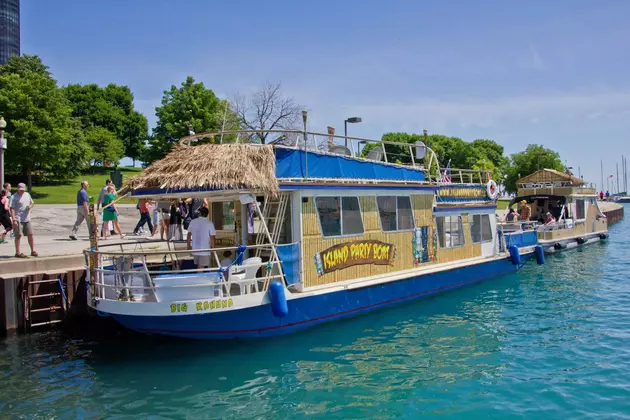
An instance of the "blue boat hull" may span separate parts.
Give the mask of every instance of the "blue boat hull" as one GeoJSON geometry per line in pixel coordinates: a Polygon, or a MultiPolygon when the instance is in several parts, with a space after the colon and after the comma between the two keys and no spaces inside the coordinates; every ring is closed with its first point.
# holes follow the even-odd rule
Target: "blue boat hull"
{"type": "MultiPolygon", "coordinates": [[[[147,316],[111,315],[122,325],[130,329],[149,334],[158,334],[201,339],[220,339],[265,337],[289,333],[323,323],[368,312],[381,308],[441,293],[498,276],[514,272],[519,268],[506,258],[483,263],[419,276],[406,279],[357,289],[345,290],[297,298],[288,300],[288,314],[283,318],[274,317],[270,304],[233,311],[175,316],[147,316]]],[[[526,260],[531,254],[521,256],[526,260]]]]}

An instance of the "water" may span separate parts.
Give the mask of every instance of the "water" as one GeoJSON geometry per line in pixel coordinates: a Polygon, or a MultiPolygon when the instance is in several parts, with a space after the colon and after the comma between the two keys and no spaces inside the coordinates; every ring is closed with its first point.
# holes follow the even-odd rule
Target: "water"
{"type": "Polygon", "coordinates": [[[254,342],[186,341],[121,334],[106,338],[95,334],[79,337],[47,332],[0,341],[0,418],[174,418],[316,418],[460,418],[473,419],[530,418],[559,419],[596,418],[630,418],[630,256],[625,250],[629,245],[630,218],[612,227],[610,241],[548,258],[544,271],[532,263],[516,274],[439,296],[279,338],[254,342]]]}

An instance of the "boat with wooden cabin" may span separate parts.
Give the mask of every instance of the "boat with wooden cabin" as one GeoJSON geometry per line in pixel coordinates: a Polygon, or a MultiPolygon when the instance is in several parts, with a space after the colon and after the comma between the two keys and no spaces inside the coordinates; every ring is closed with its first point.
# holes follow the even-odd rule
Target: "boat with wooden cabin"
{"type": "Polygon", "coordinates": [[[582,180],[569,174],[550,169],[542,169],[518,180],[518,189],[517,196],[510,201],[507,211],[511,208],[520,209],[524,202],[531,211],[531,216],[526,220],[519,219],[516,223],[502,223],[504,231],[511,231],[510,226],[526,231],[535,232],[538,242],[547,253],[573,248],[590,243],[598,242],[607,238],[608,233],[606,217],[599,207],[597,192],[593,185],[587,184],[582,180]]]}
{"type": "Polygon", "coordinates": [[[242,131],[197,134],[185,137],[173,151],[127,183],[128,194],[136,198],[151,198],[159,201],[201,196],[209,201],[210,216],[224,241],[201,253],[211,255],[213,263],[209,268],[196,268],[192,254],[201,252],[188,250],[185,243],[140,241],[98,246],[85,251],[89,285],[88,304],[102,315],[109,315],[125,327],[144,333],[196,338],[224,339],[278,335],[451,290],[518,270],[535,253],[535,244],[518,237],[524,232],[503,234],[495,216],[497,190],[489,172],[439,168],[436,154],[422,143],[407,145],[367,139],[285,130],[268,132],[278,136],[271,144],[255,144],[260,132],[242,131]],[[233,144],[216,144],[231,135],[233,144]],[[194,145],[201,138],[211,143],[194,145]],[[227,264],[220,261],[230,253],[227,264]]]}

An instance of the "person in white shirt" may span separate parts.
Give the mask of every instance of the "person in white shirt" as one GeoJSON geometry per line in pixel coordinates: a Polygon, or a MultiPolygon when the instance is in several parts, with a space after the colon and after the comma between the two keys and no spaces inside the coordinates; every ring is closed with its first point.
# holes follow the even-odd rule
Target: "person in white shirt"
{"type": "Polygon", "coordinates": [[[193,250],[192,254],[194,258],[194,261],[198,268],[206,267],[210,267],[210,251],[198,252],[193,252],[196,250],[207,250],[215,247],[216,232],[214,224],[207,218],[209,213],[207,208],[204,207],[200,209],[200,217],[192,220],[188,228],[187,239],[187,248],[193,250]]]}

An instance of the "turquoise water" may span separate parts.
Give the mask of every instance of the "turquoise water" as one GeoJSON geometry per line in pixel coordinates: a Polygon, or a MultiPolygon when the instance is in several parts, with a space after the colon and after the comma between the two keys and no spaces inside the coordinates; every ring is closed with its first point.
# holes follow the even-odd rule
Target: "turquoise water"
{"type": "Polygon", "coordinates": [[[595,244],[548,258],[544,269],[529,263],[521,272],[443,295],[275,339],[231,343],[161,339],[123,333],[102,338],[98,333],[71,337],[58,332],[15,337],[0,341],[0,418],[196,418],[255,418],[259,419],[342,418],[489,418],[600,419],[630,418],[630,256],[628,252],[630,219],[612,227],[610,241],[605,245],[595,244]]]}

